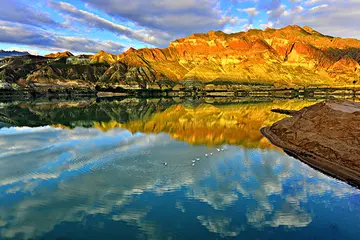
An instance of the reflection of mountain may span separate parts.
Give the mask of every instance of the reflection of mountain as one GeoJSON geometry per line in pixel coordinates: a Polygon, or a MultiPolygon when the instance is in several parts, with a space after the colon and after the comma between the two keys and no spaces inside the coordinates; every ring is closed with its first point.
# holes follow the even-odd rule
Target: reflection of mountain
{"type": "MultiPolygon", "coordinates": [[[[357,190],[331,179],[277,151],[252,150],[224,145],[225,151],[208,158],[203,157],[204,153],[215,150],[202,146],[192,146],[173,140],[167,134],[131,134],[128,130],[114,129],[104,132],[94,129],[77,128],[73,130],[41,127],[39,128],[4,128],[0,130],[0,205],[0,238],[41,238],[45,233],[70,231],[68,227],[75,224],[76,232],[83,234],[82,238],[91,237],[92,232],[99,228],[103,232],[109,231],[110,224],[100,225],[101,221],[113,221],[112,225],[125,222],[128,226],[134,226],[135,234],[141,233],[144,239],[168,239],[173,235],[171,231],[190,229],[191,239],[199,239],[204,235],[206,240],[218,237],[236,236],[244,232],[254,233],[254,229],[259,229],[258,234],[266,234],[265,228],[273,228],[270,232],[276,232],[276,227],[281,226],[292,228],[291,233],[296,234],[299,229],[312,223],[317,224],[326,222],[322,229],[328,230],[330,223],[338,223],[338,215],[345,211],[349,225],[341,226],[343,233],[355,228],[360,218],[355,214],[349,214],[346,206],[356,213],[360,211],[356,202],[347,201],[351,196],[355,196],[357,190]],[[192,168],[190,160],[200,156],[200,161],[192,168]],[[91,225],[94,220],[101,218],[99,225],[91,225]],[[166,214],[172,218],[167,219],[158,217],[166,214]],[[165,168],[162,163],[165,159],[169,165],[165,168]],[[177,222],[174,226],[168,222],[177,222]]],[[[127,231],[117,231],[118,235],[127,231]]]]}
{"type": "Polygon", "coordinates": [[[259,128],[271,125],[285,116],[271,112],[271,108],[300,109],[313,103],[308,101],[293,100],[279,101],[211,104],[200,102],[194,105],[186,103],[179,103],[173,99],[151,100],[126,99],[119,102],[77,102],[50,104],[52,103],[8,105],[0,109],[0,121],[18,126],[37,126],[50,125],[69,128],[80,127],[94,127],[106,131],[119,127],[128,129],[132,132],[157,133],[169,133],[171,137],[192,144],[218,145],[227,144],[239,145],[250,148],[268,148],[272,145],[260,134],[259,128]]]}
{"type": "Polygon", "coordinates": [[[132,121],[119,125],[122,127],[128,129],[133,132],[158,133],[163,132],[169,133],[172,138],[182,140],[191,144],[196,144],[217,145],[226,144],[239,145],[252,148],[257,147],[267,148],[272,145],[260,134],[259,129],[264,126],[268,126],[284,117],[284,116],[270,112],[272,108],[299,109],[311,104],[310,102],[292,100],[290,101],[271,102],[259,103],[248,103],[225,105],[216,105],[204,104],[194,107],[183,104],[175,105],[160,113],[154,114],[151,118],[132,121]]]}

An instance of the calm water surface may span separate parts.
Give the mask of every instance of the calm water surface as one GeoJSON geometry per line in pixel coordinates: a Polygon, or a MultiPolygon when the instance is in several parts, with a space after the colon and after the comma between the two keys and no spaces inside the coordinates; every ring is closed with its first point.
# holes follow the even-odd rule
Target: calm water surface
{"type": "Polygon", "coordinates": [[[244,239],[360,239],[360,191],[325,175],[286,155],[279,149],[273,146],[259,134],[259,129],[284,117],[270,112],[271,108],[299,109],[314,102],[296,100],[272,101],[208,100],[186,101],[177,99],[153,100],[126,99],[114,101],[64,101],[0,104],[0,239],[244,239]]]}

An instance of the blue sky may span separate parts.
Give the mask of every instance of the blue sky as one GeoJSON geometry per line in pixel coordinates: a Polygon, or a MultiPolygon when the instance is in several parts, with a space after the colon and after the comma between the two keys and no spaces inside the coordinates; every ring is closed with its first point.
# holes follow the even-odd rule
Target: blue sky
{"type": "Polygon", "coordinates": [[[0,49],[11,50],[27,50],[34,54],[45,54],[51,52],[69,50],[74,53],[93,53],[103,50],[116,54],[120,53],[131,47],[137,48],[148,47],[167,47],[170,41],[195,33],[213,30],[221,30],[227,33],[245,31],[251,28],[258,28],[263,29],[267,27],[278,28],[295,24],[302,26],[309,26],[323,33],[334,36],[360,38],[360,29],[358,25],[360,18],[360,0],[213,0],[70,0],[2,0],[0,11],[0,49]]]}

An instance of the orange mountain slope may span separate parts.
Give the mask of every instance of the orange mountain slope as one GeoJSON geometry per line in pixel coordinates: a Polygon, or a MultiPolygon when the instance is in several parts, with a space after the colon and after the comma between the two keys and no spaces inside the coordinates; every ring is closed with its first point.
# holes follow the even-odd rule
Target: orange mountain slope
{"type": "Polygon", "coordinates": [[[117,56],[106,52],[102,50],[96,54],[91,56],[90,59],[94,62],[105,63],[110,64],[114,63],[118,60],[117,56]]]}
{"type": "Polygon", "coordinates": [[[249,83],[261,83],[282,86],[341,85],[349,85],[359,76],[359,72],[360,40],[336,38],[324,35],[308,27],[301,28],[295,25],[280,29],[252,30],[230,34],[219,31],[215,32],[211,31],[205,34],[194,34],[188,37],[171,42],[168,48],[160,49],[156,48],[152,49],[147,48],[136,50],[132,48],[114,58],[113,63],[119,61],[130,65],[148,67],[163,74],[173,81],[190,80],[200,80],[204,82],[210,82],[215,80],[224,81],[231,81],[249,83]]]}
{"type": "Polygon", "coordinates": [[[68,57],[74,56],[71,52],[67,51],[63,52],[52,53],[47,55],[45,55],[45,57],[52,58],[68,57]]]}
{"type": "Polygon", "coordinates": [[[190,35],[189,37],[176,40],[170,43],[169,47],[161,49],[157,48],[150,49],[146,48],[137,50],[133,48],[119,55],[110,54],[103,51],[91,56],[74,56],[69,52],[50,54],[45,58],[36,56],[25,56],[18,58],[8,58],[0,61],[0,87],[12,89],[15,82],[21,87],[33,88],[37,90],[67,88],[95,89],[98,85],[101,89],[120,88],[136,90],[145,89],[166,89],[179,90],[184,88],[191,89],[196,88],[204,90],[241,90],[255,87],[264,89],[292,87],[296,88],[311,87],[354,87],[360,84],[360,40],[354,39],[345,39],[324,35],[308,27],[301,27],[294,25],[285,27],[281,29],[250,30],[246,32],[227,34],[221,31],[190,35]]]}

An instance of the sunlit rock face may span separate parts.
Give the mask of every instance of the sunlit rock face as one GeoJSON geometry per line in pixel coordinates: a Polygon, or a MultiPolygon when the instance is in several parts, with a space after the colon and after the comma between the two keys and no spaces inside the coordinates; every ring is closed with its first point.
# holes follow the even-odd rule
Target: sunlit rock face
{"type": "Polygon", "coordinates": [[[118,58],[117,57],[117,56],[113,54],[107,53],[105,51],[101,50],[96,54],[92,56],[91,55],[91,60],[96,63],[103,63],[112,64],[116,62],[118,58]]]}
{"type": "Polygon", "coordinates": [[[326,86],[335,87],[353,87],[359,77],[360,41],[355,39],[345,39],[326,36],[308,27],[289,26],[281,29],[251,30],[244,32],[229,34],[219,31],[213,31],[203,34],[195,34],[171,42],[167,48],[146,48],[137,50],[133,48],[119,55],[112,54],[101,51],[94,55],[90,56],[75,57],[69,52],[49,54],[45,57],[20,57],[13,59],[5,59],[0,62],[0,82],[4,88],[17,88],[13,84],[25,88],[30,88],[38,90],[52,88],[93,88],[97,86],[106,87],[120,87],[126,89],[170,89],[177,90],[187,86],[187,81],[200,83],[200,89],[207,90],[206,84],[213,84],[213,89],[224,90],[232,89],[227,84],[239,85],[241,89],[253,86],[262,86],[269,89],[273,88],[326,86]]]}
{"type": "Polygon", "coordinates": [[[331,175],[348,182],[356,186],[360,186],[360,156],[359,143],[360,129],[359,125],[360,117],[360,104],[356,102],[335,100],[328,100],[300,110],[293,113],[291,118],[287,118],[275,123],[270,127],[263,128],[261,131],[266,136],[275,144],[291,153],[298,158],[314,166],[331,175]]]}
{"type": "Polygon", "coordinates": [[[69,57],[74,56],[71,52],[67,51],[63,52],[51,53],[44,56],[50,58],[54,58],[69,57]]]}
{"type": "Polygon", "coordinates": [[[260,83],[281,86],[308,86],[314,84],[321,84],[333,86],[351,84],[350,78],[358,76],[352,63],[343,61],[346,66],[341,74],[328,70],[331,66],[351,52],[357,54],[350,54],[354,61],[358,61],[360,41],[353,39],[342,39],[323,35],[308,27],[290,26],[281,29],[251,30],[245,32],[226,34],[220,31],[216,32],[211,31],[205,34],[194,34],[186,38],[179,39],[171,43],[169,47],[164,49],[131,49],[117,57],[119,61],[138,66],[148,66],[166,75],[169,79],[176,80],[196,79],[207,82],[215,80],[228,80],[247,83],[260,83]]]}

